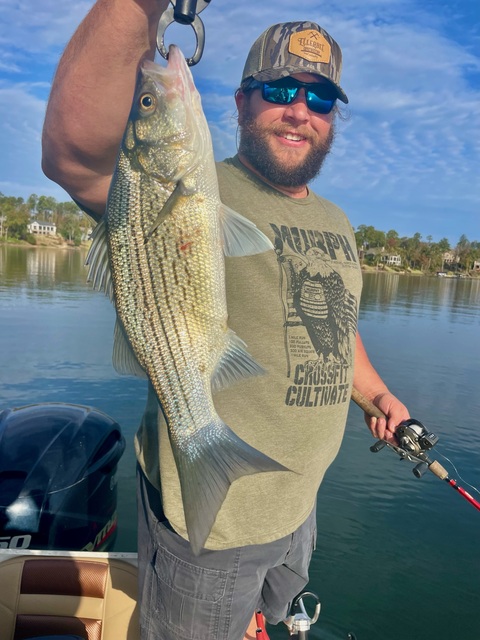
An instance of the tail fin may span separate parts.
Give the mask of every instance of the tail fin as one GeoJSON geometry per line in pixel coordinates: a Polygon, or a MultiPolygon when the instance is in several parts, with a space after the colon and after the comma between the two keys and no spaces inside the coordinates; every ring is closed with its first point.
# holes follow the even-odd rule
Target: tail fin
{"type": "Polygon", "coordinates": [[[196,433],[193,441],[180,451],[172,440],[173,449],[180,480],[187,531],[193,552],[197,555],[207,540],[221,506],[224,501],[230,486],[235,480],[243,476],[261,472],[278,471],[289,471],[289,469],[249,445],[236,435],[229,427],[219,420],[196,433]]]}

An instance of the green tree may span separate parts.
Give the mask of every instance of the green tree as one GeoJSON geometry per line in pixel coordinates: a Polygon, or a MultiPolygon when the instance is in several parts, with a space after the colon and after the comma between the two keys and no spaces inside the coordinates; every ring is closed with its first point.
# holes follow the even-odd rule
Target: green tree
{"type": "Polygon", "coordinates": [[[57,224],[59,231],[64,238],[79,245],[83,239],[86,239],[92,226],[92,220],[72,201],[57,203],[57,224]]]}
{"type": "Polygon", "coordinates": [[[82,230],[79,216],[72,213],[68,213],[63,216],[59,229],[60,234],[68,241],[73,242],[77,246],[81,245],[82,235],[82,230]]]}
{"type": "Polygon", "coordinates": [[[26,239],[28,234],[27,227],[30,219],[28,207],[23,198],[19,198],[12,196],[5,196],[1,193],[0,198],[0,215],[2,218],[2,231],[5,238],[11,237],[19,239],[26,239]]]}
{"type": "Polygon", "coordinates": [[[430,235],[430,241],[422,246],[421,251],[424,257],[423,260],[424,269],[433,272],[442,271],[444,268],[443,256],[446,250],[444,246],[448,246],[448,240],[444,239],[447,243],[442,242],[436,243],[432,242],[430,235]]]}
{"type": "Polygon", "coordinates": [[[470,268],[473,269],[474,267],[475,262],[480,262],[480,242],[476,241],[472,241],[474,242],[471,242],[471,256],[472,264],[470,268]]]}
{"type": "Polygon", "coordinates": [[[79,217],[83,214],[79,207],[72,201],[67,201],[65,202],[61,202],[56,204],[56,210],[57,214],[62,215],[73,215],[79,217]]]}
{"type": "Polygon", "coordinates": [[[422,242],[421,238],[422,238],[421,234],[417,232],[410,238],[406,237],[402,238],[399,244],[403,252],[405,263],[412,268],[424,270],[428,270],[431,262],[427,243],[422,242]]]}
{"type": "Polygon", "coordinates": [[[442,238],[437,244],[442,252],[446,252],[450,251],[450,244],[447,238],[442,238]]]}
{"type": "Polygon", "coordinates": [[[385,234],[386,242],[386,246],[390,250],[392,250],[398,247],[399,243],[399,234],[394,230],[390,230],[385,234]]]}
{"type": "Polygon", "coordinates": [[[42,195],[38,197],[37,206],[37,211],[39,219],[45,221],[56,222],[55,216],[57,209],[57,202],[55,198],[51,196],[46,196],[42,195]]]}
{"type": "Polygon", "coordinates": [[[386,242],[385,233],[374,228],[373,226],[359,225],[355,234],[357,246],[361,248],[369,248],[384,247],[386,242]]]}
{"type": "Polygon", "coordinates": [[[450,249],[450,244],[447,238],[442,238],[436,245],[440,254],[440,259],[437,270],[441,271],[445,271],[445,261],[444,257],[447,252],[450,252],[451,248],[450,249]]]}
{"type": "Polygon", "coordinates": [[[38,199],[38,195],[36,194],[31,194],[27,200],[27,205],[29,209],[30,215],[32,219],[36,219],[37,211],[38,199]]]}
{"type": "Polygon", "coordinates": [[[460,266],[465,269],[469,269],[468,265],[470,261],[470,254],[471,244],[466,235],[462,234],[456,246],[455,250],[457,255],[459,259],[460,266]]]}

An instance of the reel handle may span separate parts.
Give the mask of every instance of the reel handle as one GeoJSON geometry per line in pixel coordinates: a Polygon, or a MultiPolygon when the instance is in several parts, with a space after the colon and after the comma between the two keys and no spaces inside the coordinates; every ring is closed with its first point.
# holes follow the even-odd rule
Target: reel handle
{"type": "Polygon", "coordinates": [[[386,442],[382,440],[378,440],[377,442],[370,446],[370,451],[374,453],[376,453],[378,452],[386,446],[386,442]]]}

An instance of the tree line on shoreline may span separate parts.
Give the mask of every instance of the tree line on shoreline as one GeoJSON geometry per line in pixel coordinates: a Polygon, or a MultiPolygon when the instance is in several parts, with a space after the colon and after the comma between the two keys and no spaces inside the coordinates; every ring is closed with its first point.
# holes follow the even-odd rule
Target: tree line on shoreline
{"type": "Polygon", "coordinates": [[[93,224],[92,219],[88,216],[72,201],[58,202],[54,197],[32,194],[25,200],[21,197],[7,196],[0,192],[0,241],[11,242],[22,240],[34,245],[36,244],[36,236],[29,231],[29,225],[35,221],[56,225],[57,234],[75,246],[79,246],[86,237],[93,224]]]}
{"type": "MultiPolygon", "coordinates": [[[[394,230],[382,231],[370,226],[362,224],[355,229],[356,243],[362,262],[374,266],[387,263],[389,256],[399,256],[401,263],[400,269],[415,269],[430,273],[450,270],[468,272],[480,267],[480,241],[469,241],[463,233],[454,247],[446,237],[435,243],[430,235],[424,240],[419,232],[410,237],[402,237],[394,230]]],[[[7,196],[0,192],[0,241],[12,242],[23,240],[36,245],[36,236],[29,232],[28,225],[34,221],[55,224],[58,234],[75,246],[79,246],[92,227],[93,221],[72,201],[60,202],[50,196],[31,194],[25,201],[22,197],[7,196]]]]}
{"type": "Polygon", "coordinates": [[[362,260],[371,265],[388,264],[388,259],[398,255],[400,259],[399,270],[411,269],[429,273],[446,272],[451,271],[468,273],[480,270],[480,241],[470,241],[465,234],[461,235],[456,245],[452,246],[447,238],[442,238],[439,242],[434,242],[432,236],[428,236],[424,241],[420,233],[416,233],[411,237],[401,237],[394,229],[387,232],[377,230],[373,226],[359,225],[355,231],[357,248],[362,260]]]}

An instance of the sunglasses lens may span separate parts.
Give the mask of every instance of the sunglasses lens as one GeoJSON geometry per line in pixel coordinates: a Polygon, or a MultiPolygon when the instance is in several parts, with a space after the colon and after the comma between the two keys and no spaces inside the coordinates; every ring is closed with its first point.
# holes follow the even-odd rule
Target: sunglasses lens
{"type": "Polygon", "coordinates": [[[305,89],[307,106],[311,110],[320,114],[327,114],[331,112],[336,100],[336,95],[333,95],[331,88],[327,85],[319,83],[303,83],[294,79],[290,78],[286,80],[284,79],[275,83],[263,83],[262,88],[262,93],[263,99],[271,103],[284,105],[289,104],[295,100],[301,87],[305,89]]]}
{"type": "Polygon", "coordinates": [[[335,98],[322,98],[312,91],[307,91],[307,96],[306,100],[308,108],[317,113],[322,114],[327,114],[331,112],[335,103],[335,98]]]}
{"type": "Polygon", "coordinates": [[[265,83],[263,86],[263,97],[266,101],[271,102],[275,104],[290,104],[296,97],[300,88],[294,87],[278,86],[270,85],[265,83]]]}

